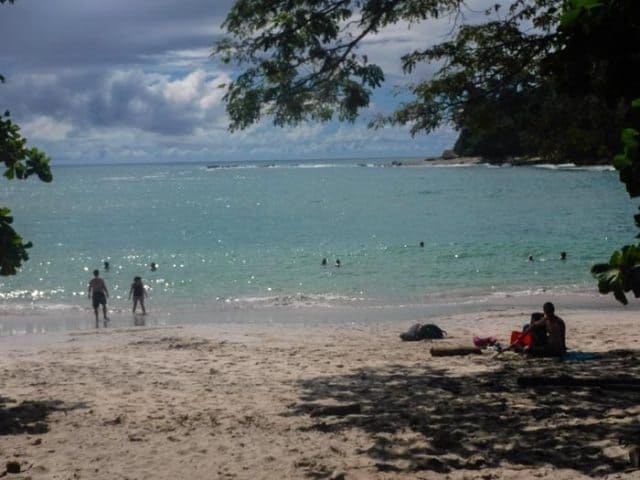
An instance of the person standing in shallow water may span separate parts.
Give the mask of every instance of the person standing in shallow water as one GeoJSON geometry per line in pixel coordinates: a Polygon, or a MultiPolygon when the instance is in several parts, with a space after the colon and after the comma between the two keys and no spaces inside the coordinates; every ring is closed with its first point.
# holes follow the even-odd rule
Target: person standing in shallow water
{"type": "Polygon", "coordinates": [[[133,298],[133,307],[132,312],[135,314],[138,302],[139,302],[144,316],[146,313],[144,302],[144,298],[147,294],[143,283],[140,276],[135,276],[129,292],[129,299],[133,298]]]}
{"type": "Polygon", "coordinates": [[[106,285],[103,279],[99,277],[99,270],[95,269],[93,272],[94,277],[89,281],[88,290],[88,297],[92,299],[92,305],[94,310],[96,323],[96,328],[99,328],[99,316],[98,311],[100,304],[102,306],[104,321],[104,327],[106,327],[108,322],[106,302],[109,295],[106,285]]]}

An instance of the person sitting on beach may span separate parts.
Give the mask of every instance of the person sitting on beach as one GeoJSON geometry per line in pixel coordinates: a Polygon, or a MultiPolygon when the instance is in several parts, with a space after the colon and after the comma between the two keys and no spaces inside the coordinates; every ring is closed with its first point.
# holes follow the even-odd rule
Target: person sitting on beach
{"type": "Polygon", "coordinates": [[[135,314],[138,302],[139,302],[144,316],[146,313],[144,302],[144,298],[147,294],[143,283],[140,276],[135,276],[130,288],[129,295],[129,299],[133,298],[133,308],[132,312],[135,314]]]}
{"type": "Polygon", "coordinates": [[[543,328],[546,333],[546,344],[539,346],[534,343],[527,349],[527,353],[536,356],[562,356],[566,354],[566,340],[565,342],[566,329],[565,322],[559,317],[555,315],[555,307],[551,302],[547,302],[543,306],[544,315],[540,318],[536,320],[532,320],[530,328],[532,330],[543,328]]]}
{"type": "Polygon", "coordinates": [[[540,312],[532,312],[530,323],[525,325],[523,328],[523,333],[528,332],[531,338],[530,349],[539,350],[545,349],[547,345],[547,331],[545,325],[539,325],[539,321],[544,318],[544,313],[540,312]]]}
{"type": "Polygon", "coordinates": [[[107,317],[107,309],[106,304],[109,294],[105,283],[103,279],[99,277],[99,270],[95,269],[93,272],[94,278],[91,279],[88,286],[88,294],[89,298],[92,298],[92,303],[95,315],[97,329],[99,326],[98,310],[100,305],[102,305],[104,320],[104,327],[106,327],[109,320],[107,317]]]}

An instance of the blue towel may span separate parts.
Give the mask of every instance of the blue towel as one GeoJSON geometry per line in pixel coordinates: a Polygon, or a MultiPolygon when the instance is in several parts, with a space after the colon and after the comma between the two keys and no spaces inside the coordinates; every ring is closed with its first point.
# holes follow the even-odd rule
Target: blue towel
{"type": "Polygon", "coordinates": [[[560,357],[564,360],[590,360],[602,358],[602,355],[597,353],[582,352],[576,351],[571,351],[560,357]]]}

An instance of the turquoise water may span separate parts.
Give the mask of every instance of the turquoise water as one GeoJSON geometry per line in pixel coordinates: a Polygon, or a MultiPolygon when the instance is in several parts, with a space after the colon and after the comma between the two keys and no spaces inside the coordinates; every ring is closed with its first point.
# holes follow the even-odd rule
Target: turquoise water
{"type": "Polygon", "coordinates": [[[607,259],[612,250],[633,241],[635,208],[613,171],[547,168],[433,167],[387,168],[353,162],[286,162],[260,166],[239,164],[229,168],[208,169],[206,165],[70,166],[54,168],[54,183],[4,181],[0,201],[13,209],[16,229],[35,244],[19,276],[0,279],[0,309],[5,311],[87,309],[86,288],[92,270],[108,260],[112,268],[103,274],[111,293],[110,309],[128,310],[127,294],[133,275],[141,275],[150,292],[149,310],[176,312],[193,306],[231,304],[251,308],[272,305],[388,304],[425,301],[443,295],[479,295],[527,293],[543,289],[592,290],[596,287],[588,271],[592,264],[607,259]],[[156,272],[149,271],[151,261],[160,265],[156,272]],[[569,259],[560,262],[560,251],[566,251],[569,259]],[[322,258],[328,259],[329,267],[321,267],[322,258]],[[337,258],[343,267],[332,266],[337,258]]]}

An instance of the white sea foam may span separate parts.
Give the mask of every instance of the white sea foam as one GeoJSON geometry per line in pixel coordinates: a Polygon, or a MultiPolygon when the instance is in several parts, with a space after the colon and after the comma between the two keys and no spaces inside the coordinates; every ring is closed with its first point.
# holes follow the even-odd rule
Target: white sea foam
{"type": "Polygon", "coordinates": [[[434,168],[459,168],[478,167],[478,165],[476,164],[470,163],[448,164],[430,164],[426,161],[424,165],[425,167],[434,168]]]}
{"type": "Polygon", "coordinates": [[[353,168],[354,166],[355,165],[341,164],[323,163],[319,163],[317,164],[302,164],[294,166],[291,167],[294,168],[300,168],[304,169],[307,168],[311,169],[316,168],[353,168]]]}
{"type": "Polygon", "coordinates": [[[246,307],[259,307],[282,306],[295,308],[308,306],[323,307],[329,307],[337,305],[354,304],[366,300],[361,297],[352,297],[334,294],[308,294],[298,293],[290,295],[256,296],[230,297],[221,297],[217,298],[218,301],[229,305],[233,305],[239,308],[246,307]]]}
{"type": "Polygon", "coordinates": [[[541,164],[533,165],[534,168],[554,170],[562,170],[585,171],[591,171],[595,172],[602,171],[615,171],[614,167],[610,165],[595,165],[591,166],[583,165],[577,165],[574,163],[565,163],[563,164],[541,164]]]}

